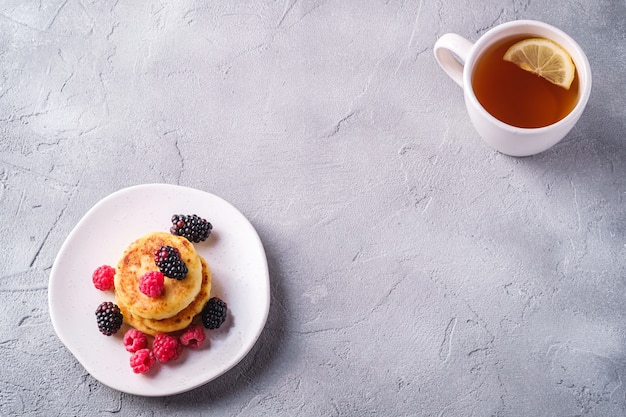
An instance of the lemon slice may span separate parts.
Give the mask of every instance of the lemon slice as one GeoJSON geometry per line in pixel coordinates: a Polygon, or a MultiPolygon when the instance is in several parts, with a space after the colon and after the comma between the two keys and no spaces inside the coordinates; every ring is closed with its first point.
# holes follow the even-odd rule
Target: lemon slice
{"type": "Polygon", "coordinates": [[[569,89],[575,76],[575,66],[569,53],[556,43],[550,40],[543,38],[530,38],[518,42],[511,46],[506,52],[503,58],[504,60],[515,64],[525,71],[531,72],[565,89],[569,89]]]}

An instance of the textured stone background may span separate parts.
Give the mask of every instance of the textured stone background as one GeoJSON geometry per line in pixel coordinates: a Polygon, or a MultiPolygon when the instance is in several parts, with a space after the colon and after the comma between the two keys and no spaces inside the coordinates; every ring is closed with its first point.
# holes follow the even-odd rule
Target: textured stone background
{"type": "Polygon", "coordinates": [[[177,1],[5,0],[0,5],[0,326],[0,415],[266,416],[622,416],[626,414],[626,208],[626,110],[626,2],[609,0],[540,2],[528,0],[406,1],[293,0],[277,1],[177,1]],[[95,381],[60,342],[51,326],[47,302],[48,277],[57,252],[70,231],[91,206],[110,193],[130,185],[156,182],[179,184],[212,192],[231,202],[251,220],[264,243],[270,267],[272,302],[268,323],[253,351],[229,373],[191,392],[166,398],[145,398],[119,393],[95,381]],[[465,112],[461,90],[436,66],[431,46],[444,32],[457,32],[473,40],[498,23],[523,18],[547,21],[570,33],[588,53],[595,81],[588,108],[577,126],[561,144],[538,156],[518,160],[494,152],[477,137],[465,112]]]}

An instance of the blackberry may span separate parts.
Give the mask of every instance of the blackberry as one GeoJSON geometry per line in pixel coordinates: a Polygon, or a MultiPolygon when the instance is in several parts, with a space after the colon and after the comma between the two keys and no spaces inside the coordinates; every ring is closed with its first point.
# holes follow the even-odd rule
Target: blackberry
{"type": "Polygon", "coordinates": [[[224,301],[217,297],[213,297],[206,303],[202,311],[201,315],[203,326],[208,329],[216,329],[220,327],[224,322],[227,316],[227,305],[224,301]]]}
{"type": "Polygon", "coordinates": [[[195,214],[191,215],[184,215],[178,214],[172,216],[171,221],[172,225],[170,229],[170,233],[179,236],[185,237],[191,242],[197,243],[206,240],[209,236],[212,230],[212,224],[205,219],[201,218],[195,214]]]}
{"type": "Polygon", "coordinates": [[[123,321],[123,316],[118,306],[111,302],[102,302],[95,311],[99,331],[106,336],[110,336],[118,331],[122,325],[123,321]]]}
{"type": "Polygon", "coordinates": [[[175,278],[178,280],[182,280],[187,276],[188,270],[187,266],[181,258],[180,251],[176,248],[169,246],[162,246],[154,252],[154,260],[160,271],[166,276],[170,278],[175,278]]]}

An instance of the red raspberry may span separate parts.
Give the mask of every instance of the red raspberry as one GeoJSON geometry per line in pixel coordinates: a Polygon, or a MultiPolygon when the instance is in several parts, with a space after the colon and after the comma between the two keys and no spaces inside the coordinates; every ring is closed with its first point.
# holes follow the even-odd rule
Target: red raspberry
{"type": "Polygon", "coordinates": [[[187,346],[194,349],[197,349],[201,347],[205,340],[205,335],[203,327],[199,325],[190,325],[180,337],[180,341],[182,345],[187,346]]]}
{"type": "Polygon", "coordinates": [[[133,353],[138,351],[147,347],[148,342],[147,337],[144,333],[138,330],[134,329],[129,329],[124,336],[123,343],[127,351],[133,353]]]}
{"type": "Polygon", "coordinates": [[[139,288],[142,293],[152,298],[157,297],[161,295],[164,289],[164,275],[159,271],[149,271],[144,274],[140,279],[139,288]]]}
{"type": "Polygon", "coordinates": [[[137,374],[141,373],[145,373],[149,371],[155,363],[155,358],[153,353],[148,349],[144,348],[134,352],[130,358],[130,365],[133,370],[133,372],[137,374]]]}
{"type": "Polygon", "coordinates": [[[183,347],[177,338],[166,334],[159,333],[155,336],[152,348],[154,355],[159,362],[165,363],[171,360],[176,360],[179,356],[182,351],[183,347]]]}
{"type": "Polygon", "coordinates": [[[114,288],[114,282],[115,268],[107,265],[104,265],[99,267],[93,272],[92,276],[92,280],[96,288],[103,291],[109,290],[114,288]]]}

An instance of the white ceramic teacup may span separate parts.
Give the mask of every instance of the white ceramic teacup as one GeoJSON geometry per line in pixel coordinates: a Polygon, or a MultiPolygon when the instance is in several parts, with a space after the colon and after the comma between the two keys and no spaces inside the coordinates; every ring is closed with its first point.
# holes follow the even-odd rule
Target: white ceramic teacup
{"type": "Polygon", "coordinates": [[[590,66],[585,53],[573,39],[561,30],[542,22],[527,20],[519,20],[505,23],[490,29],[474,43],[459,35],[452,33],[443,34],[434,45],[435,58],[444,71],[459,85],[463,88],[467,111],[476,130],[486,143],[501,153],[513,156],[527,156],[539,153],[548,149],[565,137],[579,119],[589,99],[592,81],[590,66]],[[479,102],[472,87],[472,77],[476,62],[480,59],[482,54],[492,45],[503,39],[517,35],[529,35],[529,37],[541,37],[550,39],[559,44],[569,52],[576,67],[579,81],[579,94],[573,110],[565,117],[557,122],[547,126],[538,128],[520,128],[505,123],[492,116],[479,102]]]}

